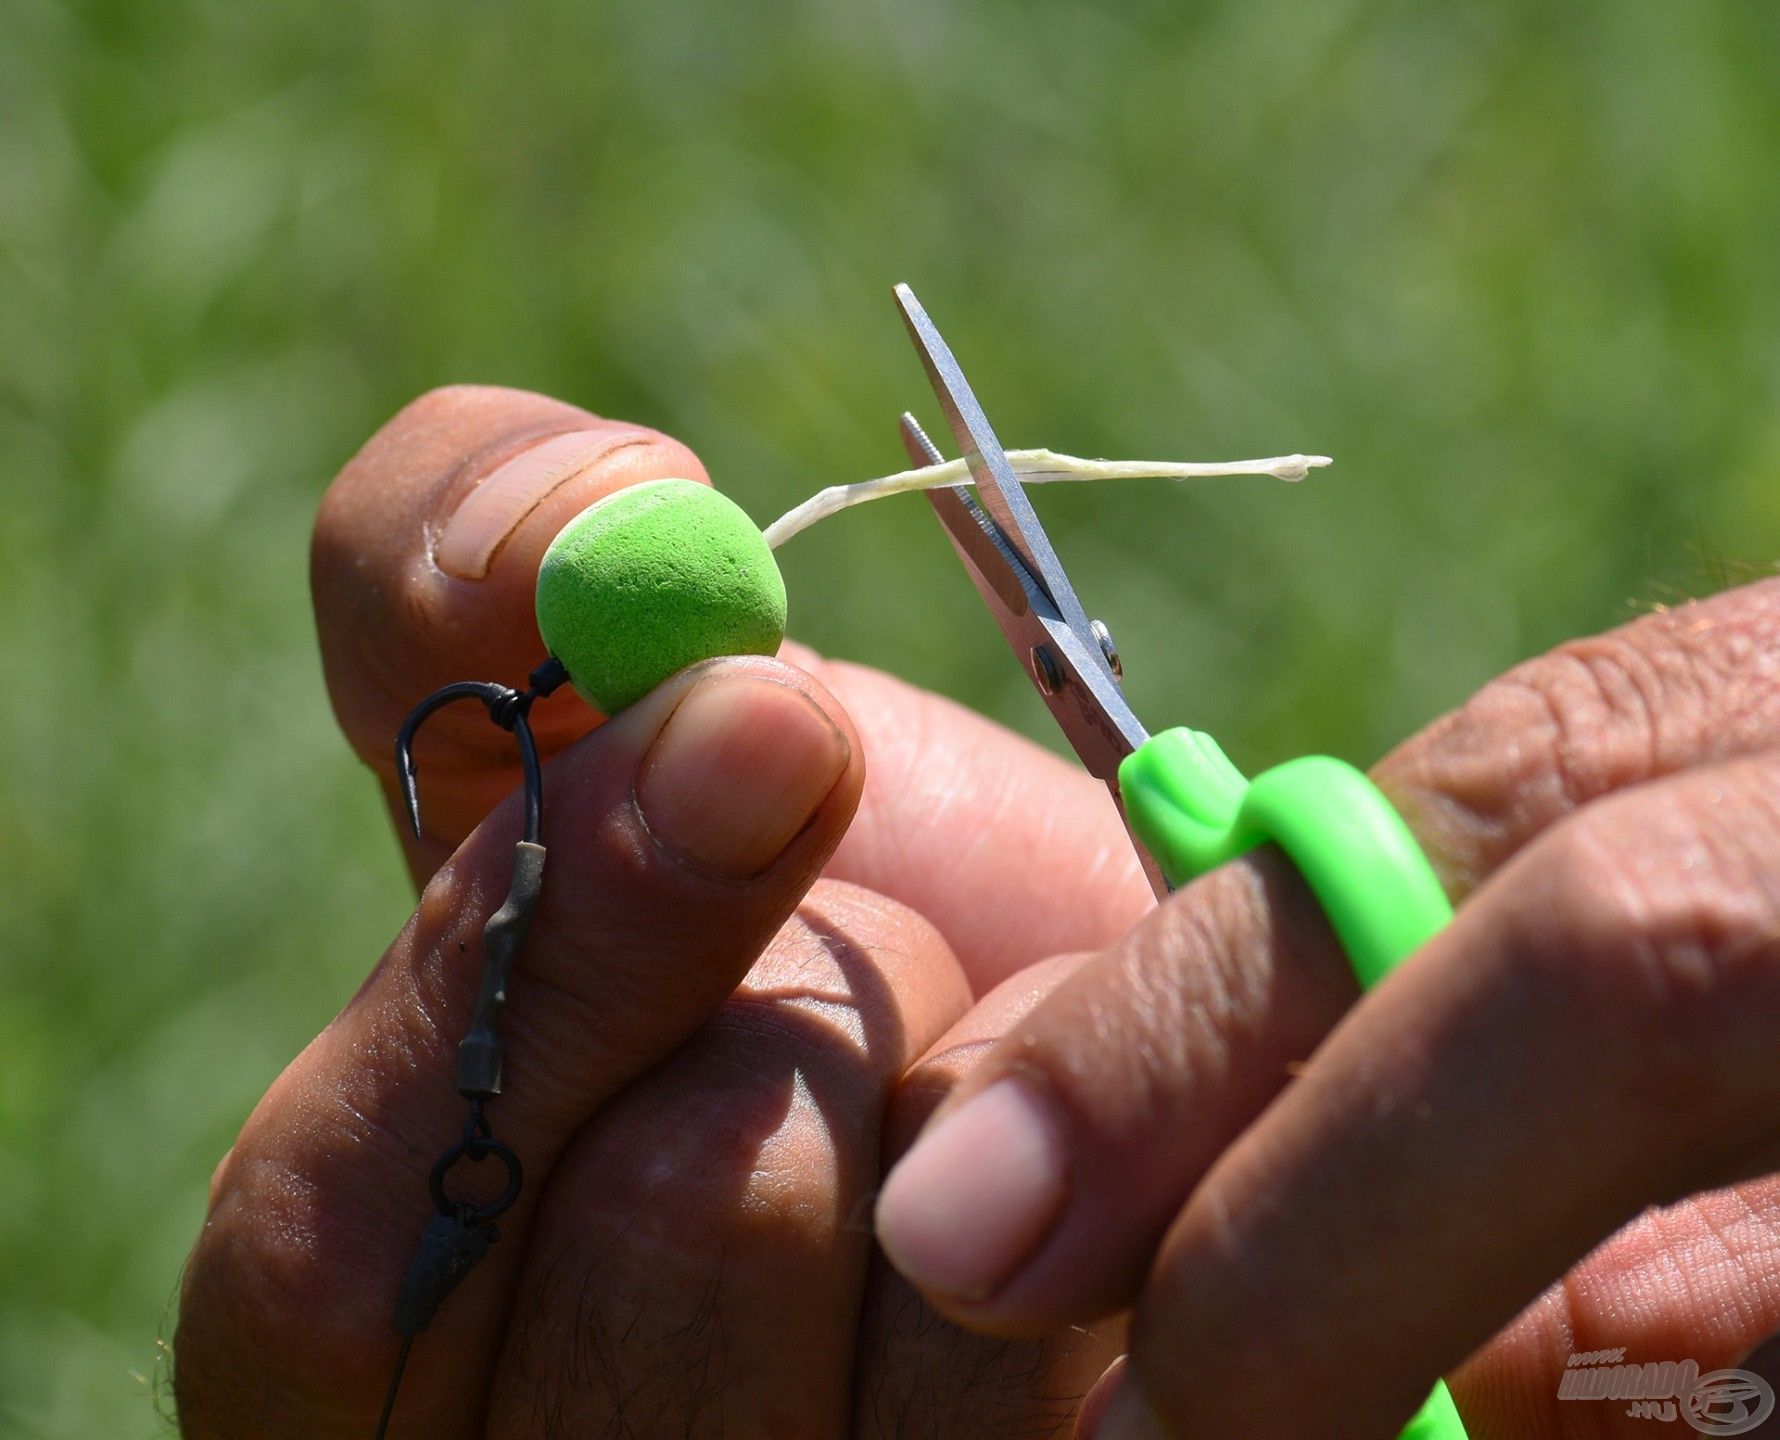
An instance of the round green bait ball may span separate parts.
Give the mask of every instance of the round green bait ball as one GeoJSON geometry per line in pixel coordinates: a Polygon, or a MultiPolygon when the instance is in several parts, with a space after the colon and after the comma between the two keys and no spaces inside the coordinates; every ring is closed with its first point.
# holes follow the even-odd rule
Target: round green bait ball
{"type": "Polygon", "coordinates": [[[784,634],[787,602],[783,578],[759,529],[738,505],[709,487],[685,479],[660,479],[616,491],[582,512],[557,535],[540,562],[535,607],[540,633],[551,653],[562,662],[576,691],[609,716],[622,709],[686,666],[719,655],[776,653],[784,634]]]}

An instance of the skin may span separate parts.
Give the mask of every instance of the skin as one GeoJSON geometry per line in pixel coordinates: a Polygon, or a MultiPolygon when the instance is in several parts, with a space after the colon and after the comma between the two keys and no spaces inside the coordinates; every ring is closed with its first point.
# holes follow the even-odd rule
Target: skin
{"type": "MultiPolygon", "coordinates": [[[[1453,928],[1364,1001],[1296,877],[1267,853],[1229,866],[1153,910],[1102,788],[946,701],[789,646],[784,661],[719,662],[682,675],[606,726],[567,695],[542,704],[551,879],[507,1009],[508,1088],[490,1114],[527,1160],[528,1189],[494,1249],[418,1343],[394,1434],[442,1436],[1194,1435],[1273,1435],[1388,1436],[1444,1368],[1477,1440],[1648,1433],[1615,1407],[1554,1401],[1570,1351],[1626,1345],[1633,1357],[1732,1364],[1780,1324],[1780,1186],[1772,1182],[1776,968],[1780,590],[1764,584],[1671,612],[1520,668],[1395,753],[1377,771],[1465,906],[1453,928]],[[870,1196],[930,1118],[1009,1076],[1041,1097],[1068,1158],[1068,1186],[1056,1222],[985,1296],[919,1295],[871,1246],[870,1196]],[[776,855],[746,878],[717,878],[692,853],[750,822],[751,737],[781,751],[815,734],[845,737],[844,765],[776,855]],[[651,745],[711,681],[738,684],[728,725],[706,725],[695,760],[706,826],[664,845],[651,745]],[[1121,1347],[1132,1306],[1131,1362],[1093,1384],[1121,1347]]],[[[515,820],[510,743],[470,709],[442,714],[420,753],[428,835],[403,844],[425,893],[414,917],[343,1012],[275,1084],[216,1173],[211,1211],[188,1268],[174,1353],[181,1421],[188,1436],[367,1435],[396,1353],[388,1314],[424,1210],[425,1171],[462,1124],[448,1069],[479,969],[476,927],[502,889],[515,820]]],[[[537,552],[602,487],[703,470],[675,441],[622,425],[627,443],[521,522],[475,581],[442,573],[431,540],[458,493],[537,438],[608,423],[535,395],[464,388],[425,396],[376,435],[331,489],[316,526],[314,592],[329,689],[348,738],[389,786],[388,742],[412,698],[464,675],[517,678],[541,658],[528,608],[537,552]]]]}
{"type": "MultiPolygon", "coordinates": [[[[528,1184],[488,1257],[444,1306],[415,1349],[392,1434],[413,1436],[748,1435],[1068,1434],[1077,1399],[1117,1352],[1118,1325],[1008,1345],[943,1323],[872,1253],[869,1204],[883,1167],[990,1039],[1039,999],[1040,956],[1107,943],[1146,907],[1145,889],[1102,791],[1058,760],[951,704],[880,675],[788,648],[790,661],[722,660],[684,673],[608,723],[564,690],[533,715],[546,762],[548,880],[505,1010],[506,1088],[489,1117],[525,1160],[528,1184]],[[748,875],[712,873],[712,836],[755,840],[761,767],[813,733],[844,741],[842,771],[815,776],[814,810],[748,875]],[[728,718],[703,726],[677,845],[664,835],[656,742],[712,684],[730,687],[728,718]],[[994,814],[1037,847],[1017,884],[969,834],[964,817],[994,814]],[[1093,907],[1062,886],[1079,872],[1101,880],[1093,907]],[[981,992],[976,1028],[957,1029],[981,992]]],[[[426,835],[401,839],[423,896],[413,917],[339,1016],[273,1085],[214,1176],[210,1212],[186,1270],[175,1350],[175,1394],[187,1436],[363,1436],[371,1431],[398,1350],[389,1322],[400,1278],[427,1212],[426,1173],[464,1123],[449,1071],[480,973],[479,926],[504,889],[517,820],[512,742],[467,707],[438,715],[418,747],[426,835]]],[[[543,658],[530,611],[537,556],[566,518],[614,487],[668,475],[706,478],[684,446],[535,395],[469,386],[426,395],[390,421],[336,479],[318,514],[311,567],[321,649],[335,714],[395,806],[390,738],[414,698],[458,677],[520,677],[543,658]],[[437,556],[454,504],[505,461],[555,434],[610,428],[613,451],[529,511],[474,580],[447,574],[437,556]]]]}
{"type": "Polygon", "coordinates": [[[1780,989],[1780,584],[1771,580],[1650,617],[1521,666],[1384,760],[1374,776],[1407,817],[1462,907],[1452,927],[1363,999],[1302,883],[1272,854],[1230,865],[1189,887],[1072,975],[955,1088],[948,1114],[1000,1080],[1018,1085],[1048,1117],[1066,1157],[1066,1192],[1051,1223],[982,1293],[929,1295],[962,1324],[1023,1334],[1134,1307],[1130,1363],[1095,1395],[1084,1435],[1248,1437],[1262,1414],[1270,1434],[1392,1436],[1444,1370],[1473,1436],[1534,1440],[1648,1433],[1622,1406],[1555,1401],[1571,1353],[1624,1346],[1632,1361],[1696,1358],[1704,1372],[1745,1360],[1780,1380],[1767,1339],[1780,1325],[1780,1079],[1771,1038],[1780,989]]]}

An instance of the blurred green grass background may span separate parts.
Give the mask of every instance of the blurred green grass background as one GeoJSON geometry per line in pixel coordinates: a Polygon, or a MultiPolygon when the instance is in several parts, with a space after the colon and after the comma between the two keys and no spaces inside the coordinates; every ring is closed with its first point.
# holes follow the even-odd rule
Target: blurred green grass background
{"type": "MultiPolygon", "coordinates": [[[[313,651],[304,577],[307,523],[327,479],[380,421],[425,387],[466,379],[536,388],[679,435],[762,521],[820,485],[897,468],[896,412],[933,406],[886,292],[912,280],[957,346],[1006,442],[1117,456],[1227,458],[1300,449],[1334,454],[1338,467],[1297,488],[1259,481],[1053,489],[1039,496],[1083,593],[1119,636],[1139,713],[1214,730],[1248,766],[1314,747],[1366,760],[1519,656],[1769,565],[1780,544],[1779,11],[1734,0],[1511,0],[1429,7],[1398,0],[1048,0],[579,4],[561,0],[348,7],[6,0],[0,28],[0,726],[0,1435],[66,1440],[153,1435],[156,1344],[213,1165],[263,1086],[348,995],[410,903],[372,788],[333,733],[313,651]]],[[[955,694],[1048,741],[1047,724],[918,500],[845,515],[783,552],[800,636],[955,694]]]]}

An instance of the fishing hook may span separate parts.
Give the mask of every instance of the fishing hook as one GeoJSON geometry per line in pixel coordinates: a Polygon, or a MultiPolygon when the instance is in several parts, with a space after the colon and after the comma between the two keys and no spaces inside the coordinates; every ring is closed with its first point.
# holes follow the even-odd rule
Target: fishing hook
{"type": "Polygon", "coordinates": [[[540,893],[545,851],[541,842],[543,797],[541,767],[528,716],[533,703],[567,682],[567,670],[554,656],[530,674],[524,692],[496,682],[464,681],[448,684],[424,698],[405,718],[396,740],[397,779],[416,838],[422,831],[413,741],[423,724],[441,708],[461,700],[480,700],[494,724],[516,736],[523,777],[523,832],[515,848],[508,894],[483,928],[483,967],[480,989],[468,1029],[457,1049],[455,1084],[471,1108],[462,1138],[439,1157],[428,1179],[436,1214],[427,1223],[401,1283],[393,1323],[402,1343],[375,1434],[384,1440],[415,1336],[427,1327],[441,1303],[487,1252],[498,1236],[493,1221],[517,1200],[524,1179],[519,1155],[493,1135],[485,1113],[486,1101],[500,1092],[502,1049],[496,1026],[515,958],[523,944],[540,893]],[[461,1161],[477,1164],[491,1157],[506,1171],[506,1186],[497,1200],[479,1206],[451,1198],[445,1187],[447,1176],[461,1161]]]}

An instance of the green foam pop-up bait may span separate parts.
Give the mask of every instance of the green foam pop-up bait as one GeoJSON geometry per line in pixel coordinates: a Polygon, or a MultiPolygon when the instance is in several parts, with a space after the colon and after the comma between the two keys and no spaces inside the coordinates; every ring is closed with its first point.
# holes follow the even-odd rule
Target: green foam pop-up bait
{"type": "Polygon", "coordinates": [[[583,511],[565,526],[544,554],[537,580],[536,611],[540,634],[578,692],[607,715],[624,708],[685,667],[720,654],[775,654],[785,634],[787,602],[784,582],[762,532],[737,504],[708,486],[682,479],[658,479],[617,491],[583,511]]]}

